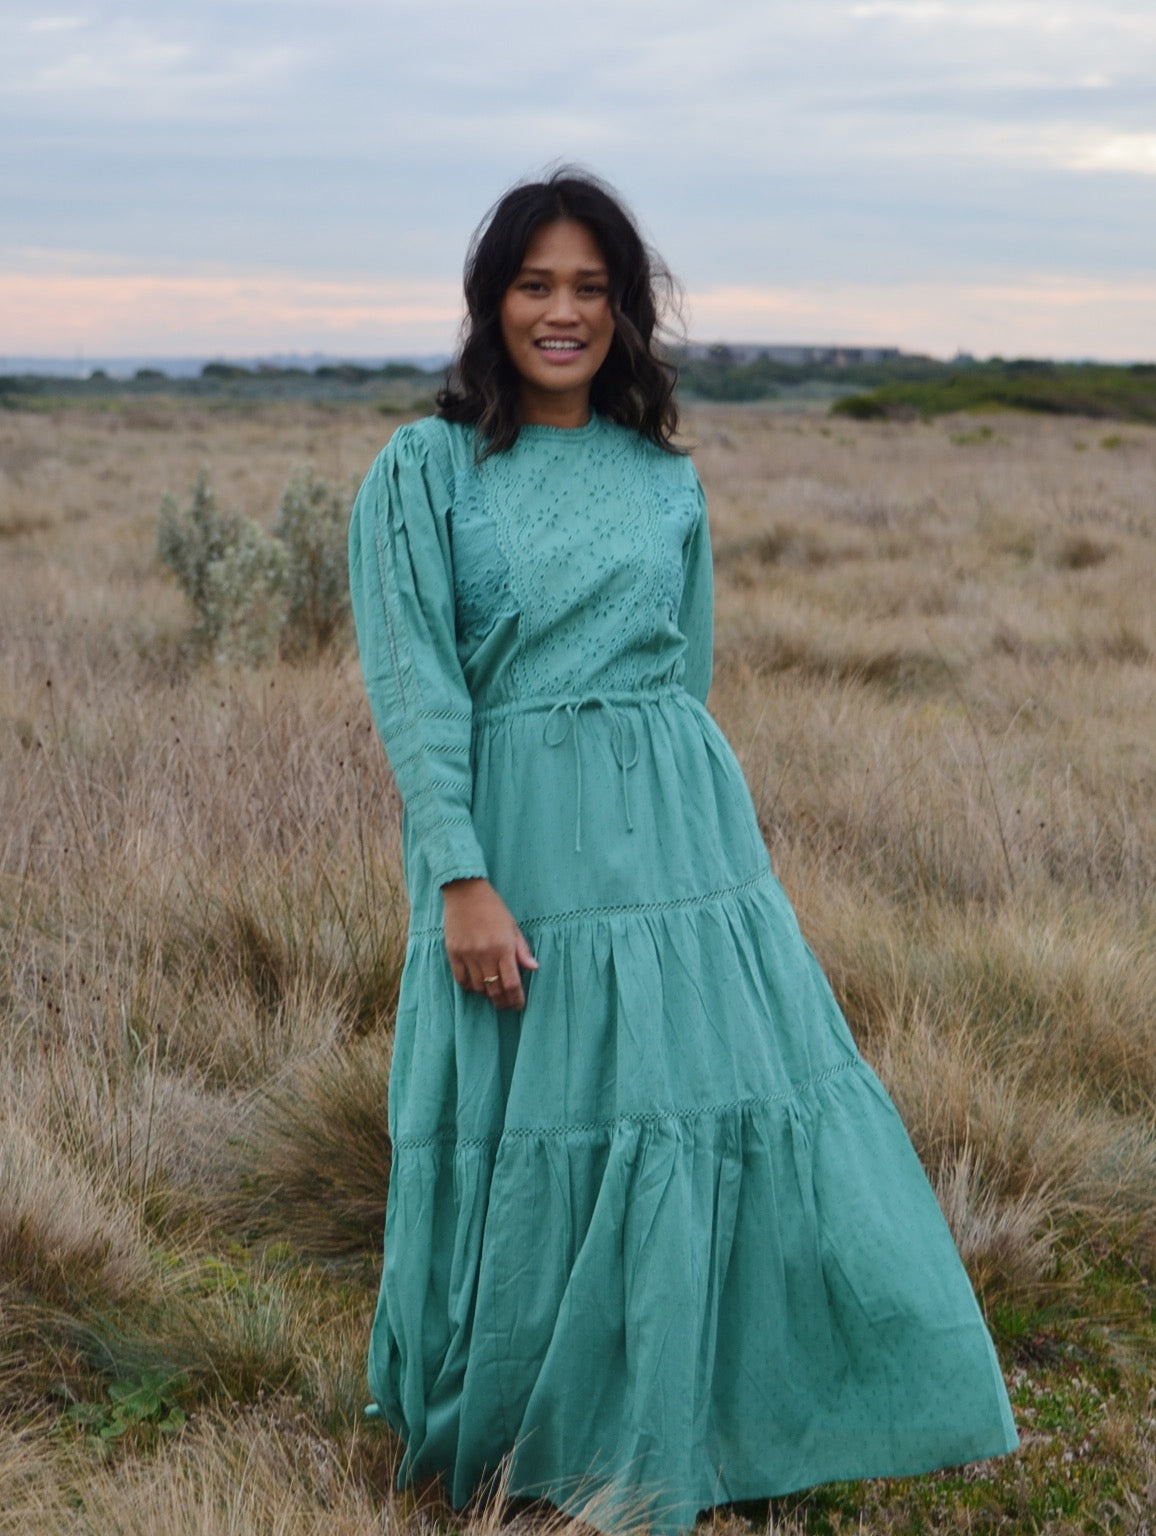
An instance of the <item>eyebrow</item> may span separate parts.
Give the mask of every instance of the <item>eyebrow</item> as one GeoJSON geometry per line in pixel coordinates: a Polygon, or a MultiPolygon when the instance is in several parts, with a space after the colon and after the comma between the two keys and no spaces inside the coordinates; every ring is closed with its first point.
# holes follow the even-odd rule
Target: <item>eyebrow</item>
{"type": "MultiPolygon", "coordinates": [[[[580,278],[585,278],[597,276],[608,276],[608,270],[605,266],[596,268],[578,269],[575,275],[580,278]]],[[[523,266],[519,271],[524,274],[549,275],[554,275],[555,269],[541,267],[523,266]]]]}

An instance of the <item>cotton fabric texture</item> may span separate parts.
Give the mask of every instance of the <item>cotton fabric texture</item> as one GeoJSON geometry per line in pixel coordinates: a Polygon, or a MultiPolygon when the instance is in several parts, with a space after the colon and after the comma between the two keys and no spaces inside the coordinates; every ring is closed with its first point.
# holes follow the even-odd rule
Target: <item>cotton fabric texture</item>
{"type": "Polygon", "coordinates": [[[459,1505],[510,1455],[512,1492],[546,1497],[576,1513],[594,1493],[601,1525],[641,1514],[661,1533],[684,1531],[702,1508],[840,1479],[917,1472],[1009,1451],[1017,1438],[992,1343],[941,1213],[892,1103],[860,1055],[772,870],[739,763],[704,706],[712,670],[712,574],[704,497],[692,464],[597,416],[582,430],[524,427],[513,449],[476,464],[473,430],[432,418],[402,427],[367,475],[350,529],[353,603],[368,692],[405,804],[404,846],[412,919],[399,1006],[389,1108],[393,1152],[382,1284],[370,1348],[371,1394],[406,1444],[402,1481],[440,1474],[459,1505]],[[540,963],[519,1016],[455,985],[443,943],[441,884],[486,875],[513,911],[540,963]]]}

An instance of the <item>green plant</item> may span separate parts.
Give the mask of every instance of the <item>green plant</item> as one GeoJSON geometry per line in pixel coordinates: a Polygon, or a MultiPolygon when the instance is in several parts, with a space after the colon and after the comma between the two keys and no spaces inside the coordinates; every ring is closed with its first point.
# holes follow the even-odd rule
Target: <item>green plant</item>
{"type": "Polygon", "coordinates": [[[346,540],[352,489],[331,484],[305,469],[294,473],[283,495],[272,533],[244,514],[221,511],[203,472],[195,482],[189,506],[182,510],[172,496],[165,496],[159,512],[158,555],[176,576],[194,608],[194,645],[222,661],[259,665],[278,651],[287,656],[311,655],[331,644],[348,624],[349,610],[346,540]]]}
{"type": "Polygon", "coordinates": [[[952,434],[951,439],[952,443],[958,446],[968,446],[986,443],[991,441],[994,435],[992,427],[986,424],[973,429],[952,434]]]}
{"type": "Polygon", "coordinates": [[[285,619],[286,556],[283,548],[251,519],[239,518],[236,536],[222,558],[214,562],[208,573],[206,614],[211,626],[215,652],[219,660],[260,664],[275,652],[285,619]]]}
{"type": "Polygon", "coordinates": [[[127,1435],[147,1442],[159,1435],[177,1434],[186,1424],[186,1416],[175,1396],[186,1384],[182,1377],[163,1370],[144,1370],[136,1376],[112,1381],[107,1390],[107,1402],[76,1401],[70,1404],[63,1416],[65,1421],[84,1431],[88,1438],[99,1443],[118,1440],[127,1435]]]}
{"type": "Polygon", "coordinates": [[[287,559],[286,608],[281,638],[282,650],[291,654],[314,652],[330,645],[348,623],[350,612],[347,541],[352,488],[336,486],[306,469],[295,472],[282,497],[273,533],[283,544],[287,559]]]}
{"type": "MultiPolygon", "coordinates": [[[[876,383],[869,393],[853,394],[833,404],[830,412],[858,420],[906,419],[916,414],[928,418],[950,412],[1000,409],[1147,422],[1156,421],[1156,391],[1152,369],[1092,363],[1062,364],[1030,360],[1003,361],[995,358],[983,363],[940,366],[925,374],[894,375],[876,383]]],[[[1132,440],[1111,433],[1100,445],[1111,448],[1132,440]]]]}
{"type": "Polygon", "coordinates": [[[193,642],[222,661],[259,663],[267,659],[276,645],[285,619],[288,561],[285,546],[244,514],[220,511],[203,472],[195,482],[189,507],[182,511],[173,497],[166,495],[160,507],[157,548],[161,560],[173,571],[195,610],[193,642]]]}

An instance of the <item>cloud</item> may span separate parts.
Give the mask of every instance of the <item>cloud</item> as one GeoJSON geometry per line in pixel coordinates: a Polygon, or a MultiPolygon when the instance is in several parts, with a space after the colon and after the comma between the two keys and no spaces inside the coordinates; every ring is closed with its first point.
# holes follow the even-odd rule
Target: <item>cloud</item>
{"type": "MultiPolygon", "coordinates": [[[[1156,53],[1156,10],[1118,0],[733,0],[670,0],[661,8],[591,0],[563,25],[536,0],[441,0],[171,0],[89,0],[46,15],[33,0],[12,0],[0,55],[0,130],[9,153],[0,162],[0,269],[17,270],[20,251],[91,255],[89,275],[170,277],[191,283],[258,270],[305,293],[312,281],[371,291],[375,273],[390,283],[454,280],[471,227],[506,184],[556,158],[588,163],[624,189],[665,252],[698,292],[777,283],[805,295],[812,284],[991,283],[1017,272],[1067,271],[1075,282],[1135,278],[1156,241],[1150,60],[1156,53]]],[[[122,324],[140,333],[129,309],[115,308],[122,324]]]]}
{"type": "Polygon", "coordinates": [[[60,33],[78,30],[87,24],[84,18],[72,15],[55,15],[57,16],[35,17],[26,22],[28,31],[34,34],[41,33],[60,33]]]}
{"type": "Polygon", "coordinates": [[[372,284],[294,279],[278,273],[187,277],[164,274],[73,274],[16,272],[0,273],[0,307],[11,318],[4,331],[4,346],[10,355],[45,355],[165,353],[171,355],[251,354],[319,350],[357,355],[418,350],[446,350],[451,346],[462,311],[458,284],[422,282],[372,284]]]}
{"type": "Polygon", "coordinates": [[[104,19],[73,16],[34,18],[26,24],[23,37],[13,32],[0,62],[0,82],[11,104],[21,104],[35,118],[51,112],[58,126],[91,119],[95,112],[104,123],[140,121],[172,122],[212,107],[246,115],[252,94],[268,97],[270,89],[305,74],[316,55],[304,43],[290,44],[275,36],[248,37],[231,27],[220,30],[181,16],[178,8],[158,13],[143,7],[136,17],[126,7],[104,19]]]}
{"type": "Polygon", "coordinates": [[[1156,280],[1108,281],[1042,273],[984,282],[930,280],[890,284],[841,283],[777,288],[716,288],[688,295],[690,332],[701,340],[776,341],[823,344],[893,345],[946,358],[961,350],[980,356],[1096,358],[1134,361],[1156,357],[1156,280]]]}
{"type": "Polygon", "coordinates": [[[1146,9],[1133,5],[1091,0],[861,0],[846,7],[848,15],[856,21],[887,21],[906,25],[913,29],[933,28],[942,35],[949,31],[1006,35],[1012,33],[1038,38],[1070,36],[1086,46],[1088,40],[1109,37],[1152,37],[1155,21],[1146,9]]]}
{"type": "Polygon", "coordinates": [[[1156,133],[1141,134],[1113,133],[1108,131],[1096,136],[1091,136],[1070,154],[1067,163],[1077,170],[1120,172],[1156,176],[1156,133]]]}
{"type": "MultiPolygon", "coordinates": [[[[0,274],[0,306],[17,319],[4,333],[10,355],[254,355],[317,350],[345,356],[444,352],[452,349],[461,314],[460,288],[451,282],[365,283],[294,280],[276,272],[188,277],[165,274],[114,274],[17,271],[0,274]]],[[[692,289],[685,300],[689,334],[696,339],[894,345],[947,357],[962,349],[979,355],[1096,356],[1126,360],[1156,356],[1156,280],[1106,282],[1045,273],[979,283],[943,280],[710,286],[692,289]]]]}

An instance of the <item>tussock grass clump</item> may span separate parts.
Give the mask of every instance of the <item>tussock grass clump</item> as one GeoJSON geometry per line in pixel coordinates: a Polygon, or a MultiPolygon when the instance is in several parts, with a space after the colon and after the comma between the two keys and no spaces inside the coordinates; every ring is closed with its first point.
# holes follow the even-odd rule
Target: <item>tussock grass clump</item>
{"type": "Polygon", "coordinates": [[[29,1300],[61,1308],[80,1305],[96,1296],[123,1306],[145,1294],[150,1278],[147,1252],[132,1213],[109,1188],[57,1150],[46,1147],[21,1125],[0,1125],[0,1300],[29,1300]]]}
{"type": "Polygon", "coordinates": [[[1062,569],[1077,571],[1095,568],[1111,557],[1113,552],[1111,546],[1086,534],[1068,534],[1061,540],[1055,552],[1055,562],[1062,569]]]}
{"type": "Polygon", "coordinates": [[[966,1147],[951,1167],[942,1170],[936,1180],[936,1193],[973,1283],[988,1306],[1003,1292],[1020,1297],[1029,1293],[1052,1268],[1053,1233],[1047,1228],[1048,1204],[1045,1194],[1003,1198],[986,1183],[970,1148],[966,1147]]]}
{"type": "Polygon", "coordinates": [[[184,1383],[184,1401],[254,1401],[269,1393],[301,1387],[303,1353],[327,1312],[307,1271],[282,1274],[240,1252],[230,1259],[162,1250],[158,1255],[156,1283],[146,1303],[129,1308],[95,1304],[73,1317],[65,1328],[91,1368],[108,1381],[138,1380],[145,1372],[158,1372],[184,1383]]]}
{"type": "Polygon", "coordinates": [[[372,1253],[380,1246],[391,1157],[388,1123],[388,1082],[391,1054],[389,1037],[374,1035],[345,1050],[335,1050],[303,1063],[292,1075],[276,1082],[257,1103],[236,1162],[240,1184],[227,1209],[229,1219],[250,1233],[291,1243],[300,1252],[325,1258],[372,1253]]]}
{"type": "Polygon", "coordinates": [[[913,975],[939,995],[956,997],[958,1014],[985,1032],[995,1059],[1029,1073],[1034,1082],[1080,1097],[1088,1104],[1146,1116],[1156,1111],[1156,1019],[1151,1002],[1156,994],[1156,950],[1143,926],[1129,931],[1091,903],[1081,903],[1065,911],[1007,914],[1000,924],[948,921],[931,926],[924,945],[912,955],[913,975]]]}
{"type": "Polygon", "coordinates": [[[783,627],[732,642],[734,661],[762,679],[779,672],[792,672],[823,682],[847,682],[878,686],[886,691],[922,692],[941,680],[943,661],[925,648],[888,645],[869,650],[855,645],[843,647],[783,627]]]}
{"type": "Polygon", "coordinates": [[[388,1465],[377,1465],[363,1449],[352,1467],[284,1405],[279,1405],[278,1422],[259,1419],[245,1424],[240,1434],[228,1421],[213,1417],[193,1424],[177,1442],[160,1446],[155,1455],[102,1466],[78,1448],[70,1454],[56,1451],[44,1437],[27,1432],[8,1441],[0,1460],[0,1533],[46,1536],[104,1536],[115,1531],[118,1536],[235,1536],[239,1532],[276,1532],[280,1536],[373,1536],[405,1528],[404,1505],[388,1495],[388,1465]]]}
{"type": "MultiPolygon", "coordinates": [[[[214,1417],[193,1424],[177,1443],[162,1444],[154,1457],[129,1459],[117,1466],[92,1467],[82,1455],[54,1454],[42,1437],[27,1433],[13,1437],[0,1455],[0,1533],[68,1536],[157,1536],[235,1536],[241,1532],[270,1532],[280,1536],[390,1536],[451,1526],[466,1536],[535,1532],[539,1536],[580,1536],[591,1527],[540,1504],[521,1511],[510,1503],[505,1476],[500,1473],[463,1512],[456,1514],[435,1484],[413,1494],[395,1491],[396,1454],[381,1433],[361,1434],[340,1449],[316,1431],[307,1418],[284,1399],[234,1425],[214,1417]]],[[[592,1498],[587,1513],[606,1522],[608,1512],[592,1498]]],[[[622,1512],[618,1522],[624,1533],[639,1524],[622,1512]]],[[[794,1527],[775,1523],[772,1529],[786,1533],[794,1527]]]]}
{"type": "MultiPolygon", "coordinates": [[[[166,965],[191,995],[210,995],[215,1001],[235,990],[247,999],[258,1027],[252,1043],[276,1028],[288,1029],[335,1014],[345,1032],[362,1033],[384,1025],[393,1016],[404,958],[404,896],[395,870],[376,864],[339,872],[323,867],[308,884],[287,867],[257,871],[225,889],[204,891],[173,909],[165,949],[166,965]]],[[[319,1044],[324,1032],[313,1031],[319,1044]]]]}

